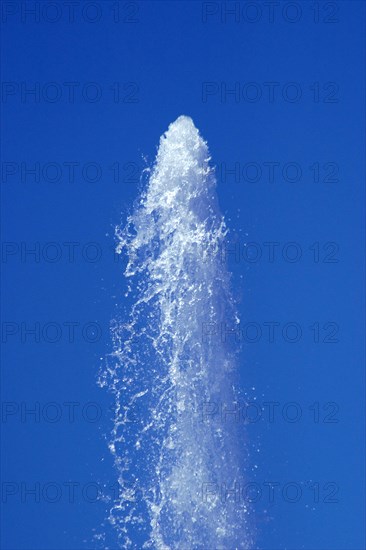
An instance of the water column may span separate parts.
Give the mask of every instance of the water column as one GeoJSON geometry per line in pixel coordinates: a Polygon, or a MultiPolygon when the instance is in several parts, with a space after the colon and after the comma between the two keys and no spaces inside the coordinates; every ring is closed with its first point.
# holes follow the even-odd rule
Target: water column
{"type": "Polygon", "coordinates": [[[237,358],[230,339],[226,340],[224,327],[234,327],[239,323],[230,290],[230,279],[224,259],[223,250],[227,229],[218,206],[214,172],[210,166],[208,148],[190,117],[180,116],[161,138],[158,153],[147,184],[125,226],[117,228],[118,252],[127,255],[125,275],[129,282],[129,293],[124,299],[131,308],[126,322],[115,322],[113,329],[114,351],[109,357],[100,382],[111,390],[115,399],[115,418],[109,447],[114,457],[121,492],[111,510],[110,519],[117,530],[122,548],[193,549],[216,549],[253,548],[248,519],[249,511],[241,490],[245,483],[243,440],[238,434],[237,424],[221,414],[222,408],[236,405],[237,358]]]}

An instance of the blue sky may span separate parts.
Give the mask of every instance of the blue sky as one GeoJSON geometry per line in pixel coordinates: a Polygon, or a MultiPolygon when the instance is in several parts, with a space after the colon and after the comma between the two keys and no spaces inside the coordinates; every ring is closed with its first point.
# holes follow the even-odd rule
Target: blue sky
{"type": "Polygon", "coordinates": [[[110,348],[109,321],[123,301],[122,261],[114,257],[113,227],[124,219],[138,194],[140,171],[154,160],[159,137],[180,114],[190,115],[209,145],[214,165],[218,166],[218,197],[231,231],[230,250],[235,246],[241,257],[228,256],[242,324],[248,331],[241,342],[240,380],[243,390],[265,410],[276,402],[273,420],[267,415],[247,427],[252,466],[249,476],[264,492],[256,504],[259,549],[360,550],[364,547],[364,186],[365,6],[364,2],[282,2],[270,13],[264,2],[132,2],[78,2],[72,19],[63,3],[44,1],[35,16],[17,2],[2,3],[2,217],[3,265],[2,474],[3,506],[2,547],[6,550],[76,550],[93,547],[93,530],[101,533],[107,504],[94,498],[93,489],[107,484],[106,492],[113,497],[115,473],[103,434],[109,432],[111,399],[95,385],[101,359],[110,348]],[[288,483],[303,490],[298,502],[289,502],[283,492],[288,483]],[[296,403],[302,418],[292,423],[283,411],[292,415],[287,403],[296,403]],[[280,487],[272,503],[265,492],[269,481],[280,487]],[[41,488],[39,502],[26,490],[41,488]],[[75,499],[70,498],[69,482],[75,483],[75,499]],[[52,503],[52,490],[61,492],[59,500],[52,503]],[[39,417],[24,412],[39,407],[39,417]],[[268,322],[275,331],[271,342],[268,322]],[[256,342],[252,331],[261,330],[256,342]]]}

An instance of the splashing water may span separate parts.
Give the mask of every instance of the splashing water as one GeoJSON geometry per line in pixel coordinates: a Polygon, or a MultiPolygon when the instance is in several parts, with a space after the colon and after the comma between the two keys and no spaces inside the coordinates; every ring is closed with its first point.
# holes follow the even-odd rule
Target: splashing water
{"type": "Polygon", "coordinates": [[[252,545],[248,524],[249,512],[243,500],[228,493],[243,483],[242,444],[233,424],[207,422],[203,411],[217,409],[219,403],[235,403],[235,355],[223,341],[217,328],[224,323],[232,328],[238,321],[230,292],[229,275],[219,253],[228,230],[218,208],[213,170],[209,166],[208,148],[189,117],[180,116],[161,138],[156,161],[147,186],[125,228],[117,228],[118,252],[127,251],[128,262],[125,274],[130,282],[131,313],[127,323],[117,323],[113,329],[114,349],[101,380],[115,395],[115,416],[110,445],[119,476],[120,494],[110,513],[110,520],[117,530],[121,548],[192,549],[249,549],[252,545]]]}

